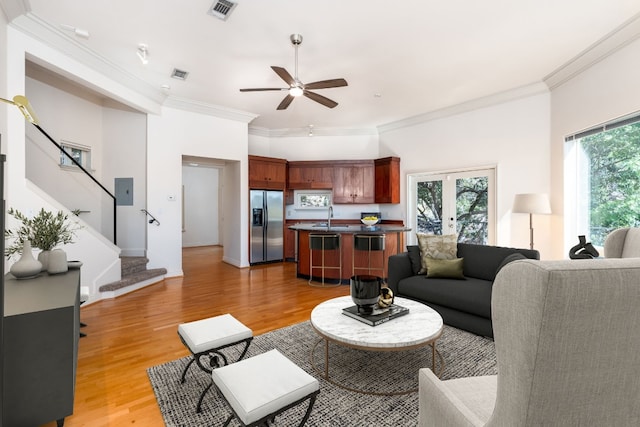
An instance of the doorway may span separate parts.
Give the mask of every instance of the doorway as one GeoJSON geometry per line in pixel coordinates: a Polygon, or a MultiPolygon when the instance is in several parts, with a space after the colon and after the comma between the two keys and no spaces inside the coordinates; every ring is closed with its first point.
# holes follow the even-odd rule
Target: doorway
{"type": "Polygon", "coordinates": [[[458,234],[458,242],[488,245],[495,243],[495,168],[485,168],[472,170],[429,173],[408,174],[408,225],[416,232],[410,234],[408,244],[416,244],[416,233],[437,234],[458,234]]]}

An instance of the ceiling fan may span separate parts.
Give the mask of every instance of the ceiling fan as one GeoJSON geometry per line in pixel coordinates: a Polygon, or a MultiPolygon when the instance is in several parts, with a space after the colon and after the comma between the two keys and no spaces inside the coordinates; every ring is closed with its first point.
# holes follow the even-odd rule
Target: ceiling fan
{"type": "Polygon", "coordinates": [[[302,83],[298,77],[298,46],[302,43],[303,37],[299,34],[292,34],[290,37],[291,42],[294,46],[295,50],[295,77],[292,77],[290,73],[282,67],[272,66],[271,67],[277,75],[290,86],[286,88],[254,88],[240,89],[241,92],[264,91],[288,91],[287,95],[278,106],[276,110],[284,110],[290,105],[294,98],[303,95],[329,108],[333,108],[339,104],[330,99],[311,91],[311,90],[347,86],[346,80],[341,78],[314,82],[306,84],[302,83]]]}

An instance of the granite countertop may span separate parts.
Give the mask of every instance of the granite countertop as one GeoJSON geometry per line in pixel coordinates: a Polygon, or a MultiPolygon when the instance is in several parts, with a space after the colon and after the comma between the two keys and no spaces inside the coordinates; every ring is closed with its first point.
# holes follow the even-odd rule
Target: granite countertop
{"type": "Polygon", "coordinates": [[[289,226],[288,228],[293,230],[321,232],[329,232],[369,234],[381,234],[395,232],[402,232],[409,231],[412,229],[400,224],[377,224],[373,226],[358,225],[356,224],[349,225],[336,223],[332,223],[330,228],[328,227],[326,222],[321,222],[317,223],[300,223],[289,226]]]}

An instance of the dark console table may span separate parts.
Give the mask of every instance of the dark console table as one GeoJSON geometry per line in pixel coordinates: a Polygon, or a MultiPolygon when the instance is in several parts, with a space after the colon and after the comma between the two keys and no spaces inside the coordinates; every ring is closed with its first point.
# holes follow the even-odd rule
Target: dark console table
{"type": "Polygon", "coordinates": [[[56,420],[59,427],[64,424],[64,418],[73,413],[79,332],[79,304],[80,270],[70,270],[67,274],[53,275],[41,274],[35,279],[17,280],[9,273],[5,277],[4,324],[4,378],[3,425],[14,427],[32,427],[56,420]]]}

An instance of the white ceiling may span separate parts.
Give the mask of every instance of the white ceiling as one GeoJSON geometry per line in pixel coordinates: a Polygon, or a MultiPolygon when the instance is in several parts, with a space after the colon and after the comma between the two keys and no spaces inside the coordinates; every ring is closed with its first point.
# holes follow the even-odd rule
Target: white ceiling
{"type": "Polygon", "coordinates": [[[538,82],[640,12],[640,0],[408,0],[401,2],[377,0],[241,0],[226,22],[206,14],[215,0],[120,0],[98,1],[76,0],[27,0],[32,14],[159,91],[162,85],[171,85],[166,95],[258,114],[250,126],[265,129],[328,128],[363,129],[375,127],[538,82]],[[294,50],[288,38],[295,32],[305,37],[299,49],[299,78],[305,82],[345,77],[349,85],[342,88],[322,89],[316,91],[340,104],[331,110],[303,96],[294,100],[287,110],[275,111],[285,92],[262,92],[240,93],[239,88],[287,86],[269,67],[273,65],[284,67],[294,75],[294,50]],[[145,67],[135,54],[139,43],[148,44],[149,62],[145,67]],[[169,77],[174,67],[190,72],[187,81],[179,81],[169,77]],[[88,39],[77,37],[60,25],[76,27],[91,33],[88,39]]]}

